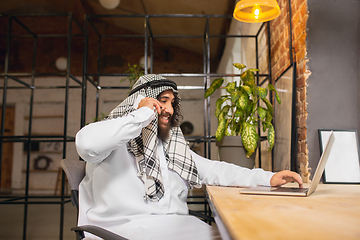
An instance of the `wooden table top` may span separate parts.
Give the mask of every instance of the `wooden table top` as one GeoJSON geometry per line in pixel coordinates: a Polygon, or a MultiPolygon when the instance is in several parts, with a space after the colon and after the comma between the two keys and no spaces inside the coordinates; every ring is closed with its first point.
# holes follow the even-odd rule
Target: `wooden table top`
{"type": "MultiPolygon", "coordinates": [[[[339,240],[346,239],[360,239],[360,185],[346,185],[320,184],[314,193],[307,197],[272,196],[256,195],[247,195],[239,193],[240,188],[230,187],[207,186],[206,189],[208,195],[213,209],[219,215],[220,219],[231,239],[239,239],[243,240],[250,239],[335,239],[339,240]]],[[[305,183],[305,187],[309,187],[305,183]]]]}

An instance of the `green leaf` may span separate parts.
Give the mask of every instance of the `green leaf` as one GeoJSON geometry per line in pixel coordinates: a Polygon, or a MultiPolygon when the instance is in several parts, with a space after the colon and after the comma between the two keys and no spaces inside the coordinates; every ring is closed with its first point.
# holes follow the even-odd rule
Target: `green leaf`
{"type": "Polygon", "coordinates": [[[262,121],[263,128],[263,132],[265,132],[267,128],[268,129],[270,127],[271,123],[269,122],[264,121],[263,123],[262,121]]]}
{"type": "Polygon", "coordinates": [[[252,106],[251,112],[252,114],[255,113],[257,106],[256,102],[250,100],[251,102],[250,103],[252,106]]]}
{"type": "Polygon", "coordinates": [[[245,110],[247,108],[248,104],[248,95],[246,93],[242,93],[239,98],[237,104],[238,107],[245,110]]]}
{"type": "Polygon", "coordinates": [[[206,98],[213,94],[215,91],[216,90],[223,84],[224,80],[223,78],[220,78],[216,79],[212,82],[210,86],[205,92],[205,93],[204,97],[206,98]]]}
{"type": "Polygon", "coordinates": [[[226,106],[225,105],[221,111],[220,115],[219,116],[219,122],[223,120],[228,113],[230,109],[230,107],[231,106],[227,105],[226,106]]]}
{"type": "Polygon", "coordinates": [[[259,97],[261,98],[265,98],[267,96],[268,92],[268,90],[264,88],[258,87],[257,88],[257,92],[259,97]]]}
{"type": "Polygon", "coordinates": [[[227,136],[231,136],[231,135],[228,130],[228,125],[227,123],[225,127],[225,131],[224,135],[227,136]]]}
{"type": "Polygon", "coordinates": [[[101,121],[106,118],[108,114],[106,113],[100,112],[102,113],[98,114],[100,115],[92,119],[94,123],[95,122],[101,121]]]}
{"type": "Polygon", "coordinates": [[[253,84],[255,84],[255,77],[254,72],[249,72],[249,74],[248,81],[252,83],[253,84]]]}
{"type": "Polygon", "coordinates": [[[240,70],[244,69],[246,66],[243,64],[239,63],[235,63],[232,65],[240,70]]]}
{"type": "Polygon", "coordinates": [[[126,80],[129,80],[129,89],[131,90],[136,81],[138,80],[140,76],[144,75],[144,71],[141,71],[144,69],[140,66],[142,65],[135,65],[131,66],[129,62],[128,65],[129,69],[124,72],[126,73],[130,73],[130,75],[125,78],[121,79],[120,82],[122,82],[126,80]]]}
{"type": "Polygon", "coordinates": [[[270,126],[268,130],[268,140],[270,147],[268,151],[271,151],[274,145],[275,139],[275,133],[274,128],[272,124],[270,124],[270,126]]]}
{"type": "Polygon", "coordinates": [[[216,139],[217,141],[221,141],[225,133],[226,125],[227,120],[226,119],[222,119],[219,123],[217,130],[215,134],[216,139]]]}
{"type": "Polygon", "coordinates": [[[263,130],[265,133],[266,129],[270,128],[271,124],[272,126],[271,122],[273,118],[273,116],[268,112],[270,111],[266,111],[266,115],[265,120],[262,124],[263,124],[263,130]]]}
{"type": "Polygon", "coordinates": [[[255,77],[254,72],[247,70],[241,74],[240,77],[243,80],[244,84],[251,86],[254,86],[255,84],[255,77]]]}
{"type": "Polygon", "coordinates": [[[282,103],[279,95],[277,91],[275,93],[275,97],[278,103],[281,104],[282,103]]]}
{"type": "Polygon", "coordinates": [[[236,128],[235,129],[236,135],[239,135],[240,133],[242,124],[239,122],[237,123],[236,124],[236,128]]]}
{"type": "Polygon", "coordinates": [[[270,114],[273,115],[273,107],[269,100],[266,98],[261,98],[262,100],[266,105],[270,114]]]}
{"type": "Polygon", "coordinates": [[[270,90],[275,92],[275,97],[278,103],[281,104],[281,100],[277,91],[273,85],[272,84],[268,84],[269,91],[270,90]]]}
{"type": "Polygon", "coordinates": [[[273,118],[273,117],[268,110],[266,113],[266,116],[265,121],[271,123],[271,122],[273,118]]]}
{"type": "Polygon", "coordinates": [[[243,115],[243,110],[241,108],[237,107],[235,113],[234,117],[237,118],[241,118],[243,115]]]}
{"type": "Polygon", "coordinates": [[[269,85],[267,86],[269,90],[274,91],[276,91],[275,87],[271,84],[267,84],[269,85]]]}
{"type": "Polygon", "coordinates": [[[236,82],[231,82],[227,84],[226,88],[227,92],[231,94],[234,90],[235,91],[236,86],[236,82]]]}
{"type": "Polygon", "coordinates": [[[256,131],[256,127],[254,125],[245,122],[243,126],[242,132],[241,135],[242,142],[244,146],[247,151],[247,154],[246,154],[248,158],[254,153],[257,147],[257,143],[259,139],[259,137],[256,131]]]}
{"type": "Polygon", "coordinates": [[[224,102],[226,99],[227,98],[219,98],[218,100],[217,98],[216,105],[215,114],[217,118],[218,118],[221,112],[221,107],[224,102]]]}
{"type": "Polygon", "coordinates": [[[230,128],[231,132],[231,136],[232,134],[234,136],[236,132],[237,125],[235,121],[231,121],[231,123],[229,123],[230,128]]]}
{"type": "Polygon", "coordinates": [[[247,78],[248,72],[246,71],[241,74],[240,75],[241,80],[245,81],[243,82],[247,81],[247,78]]]}
{"type": "Polygon", "coordinates": [[[257,112],[259,116],[260,120],[261,118],[263,121],[266,116],[267,110],[261,107],[258,107],[257,112]]]}
{"type": "Polygon", "coordinates": [[[249,86],[252,90],[252,95],[255,95],[253,91],[253,89],[257,89],[255,88],[257,87],[255,83],[250,81],[248,81],[244,82],[245,87],[246,86],[249,86]]]}
{"type": "Polygon", "coordinates": [[[238,91],[233,91],[231,94],[231,100],[232,102],[236,102],[239,98],[241,95],[241,91],[237,90],[238,91]]]}
{"type": "Polygon", "coordinates": [[[252,95],[252,91],[251,87],[245,85],[241,87],[242,89],[246,91],[246,92],[249,96],[252,95]]]}
{"type": "Polygon", "coordinates": [[[259,69],[251,68],[253,69],[248,69],[247,71],[255,72],[259,71],[259,69]]]}
{"type": "Polygon", "coordinates": [[[253,110],[254,112],[256,108],[256,104],[254,104],[254,103],[251,99],[247,99],[247,105],[246,110],[249,114],[253,112],[253,110]]]}

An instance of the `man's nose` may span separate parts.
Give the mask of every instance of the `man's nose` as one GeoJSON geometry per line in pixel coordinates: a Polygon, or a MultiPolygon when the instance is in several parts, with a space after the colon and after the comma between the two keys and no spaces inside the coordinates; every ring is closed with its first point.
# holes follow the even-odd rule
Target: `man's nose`
{"type": "Polygon", "coordinates": [[[170,107],[166,105],[162,105],[164,106],[161,106],[161,110],[166,113],[170,113],[170,107]]]}
{"type": "Polygon", "coordinates": [[[169,112],[167,107],[165,106],[160,109],[166,113],[168,113],[169,112]]]}

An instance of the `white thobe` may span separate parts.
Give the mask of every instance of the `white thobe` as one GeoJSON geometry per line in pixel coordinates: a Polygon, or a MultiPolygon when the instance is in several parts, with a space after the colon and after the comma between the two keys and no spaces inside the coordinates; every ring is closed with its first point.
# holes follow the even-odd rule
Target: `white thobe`
{"type": "MultiPolygon", "coordinates": [[[[146,127],[155,117],[155,112],[146,106],[131,113],[124,117],[93,123],[86,126],[79,131],[76,136],[76,145],[78,153],[87,163],[86,168],[86,175],[79,187],[79,216],[78,225],[96,225],[112,231],[130,239],[212,239],[212,228],[197,218],[188,215],[187,201],[188,187],[185,181],[175,172],[167,168],[166,162],[161,141],[159,141],[158,151],[165,193],[158,203],[144,200],[145,190],[144,184],[138,176],[137,168],[134,156],[128,152],[126,142],[140,135],[142,128],[146,127]]],[[[196,164],[202,184],[229,186],[246,186],[269,185],[273,173],[264,171],[260,169],[248,169],[224,162],[208,160],[192,152],[192,157],[196,164]]]]}

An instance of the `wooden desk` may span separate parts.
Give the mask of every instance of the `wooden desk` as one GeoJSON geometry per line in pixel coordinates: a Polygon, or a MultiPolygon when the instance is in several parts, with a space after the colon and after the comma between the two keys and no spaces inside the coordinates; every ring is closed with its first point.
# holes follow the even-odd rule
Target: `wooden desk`
{"type": "Polygon", "coordinates": [[[319,184],[318,188],[312,195],[305,197],[268,196],[256,195],[245,195],[239,193],[240,188],[227,187],[207,186],[206,191],[210,200],[210,205],[215,216],[215,220],[218,226],[223,239],[239,239],[243,240],[252,239],[327,239],[345,240],[354,239],[360,240],[360,185],[341,185],[319,184]]]}

